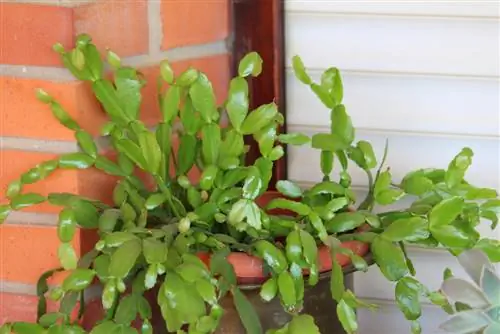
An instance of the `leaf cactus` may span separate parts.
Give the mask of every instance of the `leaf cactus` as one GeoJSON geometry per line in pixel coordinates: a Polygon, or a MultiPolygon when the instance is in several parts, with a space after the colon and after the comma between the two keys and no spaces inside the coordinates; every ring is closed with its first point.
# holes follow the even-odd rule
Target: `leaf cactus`
{"type": "Polygon", "coordinates": [[[442,292],[454,303],[454,313],[451,317],[441,324],[440,328],[447,332],[458,334],[466,334],[470,333],[485,334],[495,334],[500,333],[500,278],[491,262],[484,252],[478,249],[473,249],[464,252],[458,256],[458,260],[472,281],[451,276],[445,279],[441,287],[442,292]]]}
{"type": "Polygon", "coordinates": [[[97,146],[91,134],[81,127],[47,91],[39,90],[36,97],[48,106],[61,125],[74,131],[80,150],[41,163],[26,172],[8,186],[5,203],[0,204],[0,224],[13,212],[45,202],[62,208],[57,225],[60,267],[46,272],[40,278],[37,288],[39,300],[37,324],[19,322],[0,324],[0,334],[83,333],[90,329],[90,334],[171,332],[204,334],[217,332],[224,321],[226,296],[230,297],[246,333],[317,334],[330,332],[331,320],[318,324],[303,304],[308,290],[330,275],[330,293],[325,294],[333,303],[340,324],[348,334],[360,332],[355,309],[376,307],[358,298],[344,282],[344,266],[351,263],[356,270],[366,271],[370,263],[365,255],[371,250],[373,261],[387,280],[395,283],[395,299],[414,333],[420,333],[421,299],[426,296],[435,304],[451,309],[442,292],[429,290],[415,278],[416,274],[407,246],[443,247],[472,266],[469,272],[486,293],[452,278],[445,282],[444,291],[455,285],[475,299],[471,302],[459,297],[455,308],[461,311],[444,327],[476,321],[472,329],[498,333],[499,281],[485,261],[470,260],[468,249],[482,249],[492,261],[500,262],[500,241],[481,237],[478,226],[482,218],[491,221],[491,230],[497,227],[500,201],[496,190],[476,187],[466,180],[465,173],[472,163],[473,151],[465,146],[445,168],[416,168],[399,181],[394,179],[386,163],[387,147],[379,162],[371,143],[357,139],[355,128],[343,102],[344,88],[338,68],[328,68],[316,83],[308,74],[301,59],[297,55],[291,60],[296,78],[309,87],[330,113],[330,130],[310,136],[298,133],[278,133],[285,121],[274,101],[260,106],[250,106],[248,81],[263,71],[262,58],[252,51],[240,61],[237,75],[230,81],[226,99],[218,106],[212,85],[205,74],[191,67],[177,74],[166,60],[161,63],[156,96],[161,114],[158,123],[152,126],[141,121],[142,89],[146,82],[138,70],[122,63],[118,55],[109,52],[106,63],[88,35],[79,35],[74,49],[66,50],[59,44],[53,48],[76,79],[86,81],[109,118],[100,133],[110,141],[106,148],[97,146]],[[46,179],[57,169],[95,169],[118,179],[111,198],[104,202],[74,194],[52,192],[46,195],[27,192],[24,186],[46,179]],[[284,145],[311,146],[320,156],[321,179],[307,190],[290,180],[277,180],[275,196],[264,204],[259,200],[269,193],[274,163],[284,155],[284,145]],[[266,329],[241,286],[233,255],[249,260],[243,266],[257,268],[251,278],[262,279],[259,296],[266,303],[274,301],[286,316],[288,323],[274,323],[266,329]],[[100,303],[104,312],[98,322],[83,329],[81,320],[86,311],[85,290],[97,282],[103,287],[100,303]],[[100,239],[92,250],[78,258],[72,242],[78,228],[95,230],[100,239]],[[366,174],[368,191],[364,200],[357,201],[350,174],[352,168],[359,168],[366,174]],[[257,141],[260,155],[253,164],[246,164],[246,138],[257,141]],[[411,205],[397,210],[374,210],[397,202],[408,195],[414,199],[411,205]],[[60,286],[49,288],[47,280],[54,274],[62,271],[69,273],[60,286]],[[161,323],[166,329],[153,328],[152,306],[160,308],[161,323]],[[47,298],[60,302],[60,310],[48,312],[47,298]]]}

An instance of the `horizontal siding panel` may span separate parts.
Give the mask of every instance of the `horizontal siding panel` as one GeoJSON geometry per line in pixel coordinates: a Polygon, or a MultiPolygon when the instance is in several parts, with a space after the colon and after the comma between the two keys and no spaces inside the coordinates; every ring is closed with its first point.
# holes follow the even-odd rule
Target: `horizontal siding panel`
{"type": "MultiPolygon", "coordinates": [[[[406,320],[401,312],[395,303],[379,303],[379,309],[375,311],[371,311],[368,309],[359,309],[358,312],[359,334],[403,334],[410,333],[410,322],[406,320]]],[[[447,314],[439,308],[432,306],[425,306],[422,310],[421,324],[423,334],[444,334],[445,332],[439,330],[439,325],[447,318],[447,314]]]]}
{"type": "MultiPolygon", "coordinates": [[[[493,1],[420,1],[404,0],[396,1],[360,0],[347,1],[325,0],[285,0],[286,18],[287,86],[288,132],[298,131],[311,135],[318,132],[328,132],[329,112],[309,89],[294,78],[291,68],[291,60],[294,55],[300,55],[313,78],[318,82],[322,70],[332,66],[338,67],[343,73],[345,92],[344,102],[357,130],[356,138],[371,141],[379,160],[382,156],[386,138],[389,142],[389,153],[386,166],[390,167],[396,182],[413,169],[427,167],[446,168],[451,159],[465,146],[473,148],[475,156],[466,178],[475,185],[494,188],[500,191],[500,80],[500,3],[493,1]]],[[[354,273],[354,289],[357,295],[381,306],[378,311],[359,309],[360,334],[410,333],[410,324],[394,303],[394,284],[387,282],[376,266],[372,266],[367,273],[354,273]]],[[[441,285],[443,269],[450,267],[456,276],[466,277],[457,260],[444,249],[431,250],[410,246],[408,250],[417,271],[417,277],[430,289],[436,289],[441,285]]],[[[321,180],[319,152],[307,147],[288,147],[288,177],[306,187],[321,180]]],[[[438,325],[448,317],[442,310],[429,304],[424,304],[422,320],[423,334],[441,334],[438,325]]],[[[354,165],[349,168],[359,203],[367,193],[366,175],[354,165]]],[[[408,196],[396,204],[384,207],[376,206],[376,212],[407,208],[415,198],[408,196]]],[[[500,238],[500,231],[491,231],[489,222],[483,221],[478,230],[485,237],[500,238]]]]}
{"type": "Polygon", "coordinates": [[[285,0],[285,9],[290,12],[330,12],[352,14],[356,14],[360,13],[371,14],[408,15],[450,16],[494,18],[500,16],[500,7],[497,1],[473,1],[469,0],[439,1],[432,2],[428,1],[401,0],[397,1],[363,0],[339,1],[333,0],[285,0]]]}
{"type": "MultiPolygon", "coordinates": [[[[412,248],[408,250],[409,256],[415,266],[416,272],[416,278],[428,288],[433,291],[438,290],[442,282],[443,272],[446,267],[450,268],[455,276],[471,281],[456,259],[450,254],[443,250],[425,250],[412,248]]],[[[387,280],[381,273],[377,266],[371,266],[369,270],[365,273],[359,272],[354,274],[354,288],[358,297],[362,298],[377,299],[394,299],[394,291],[395,284],[387,280]]]]}
{"type": "Polygon", "coordinates": [[[286,32],[288,63],[293,55],[299,54],[309,68],[325,68],[333,66],[348,70],[361,70],[406,73],[422,73],[495,77],[499,76],[499,22],[494,20],[471,20],[451,19],[379,17],[317,15],[309,13],[293,13],[286,16],[286,32]]]}
{"type": "MultiPolygon", "coordinates": [[[[397,183],[409,172],[418,168],[446,168],[453,157],[460,151],[463,146],[469,146],[474,152],[473,164],[466,175],[468,181],[478,186],[492,188],[500,190],[500,140],[467,140],[442,137],[416,136],[393,133],[381,134],[358,131],[356,140],[367,140],[372,143],[375,153],[380,160],[382,156],[386,137],[389,141],[389,151],[386,166],[390,167],[394,179],[397,183]]],[[[288,177],[293,180],[306,185],[321,180],[319,151],[306,146],[298,147],[288,146],[288,177]]],[[[349,170],[353,180],[353,185],[360,188],[366,188],[367,184],[366,175],[351,162],[349,170]]],[[[496,238],[500,237],[499,231],[491,231],[486,221],[481,227],[482,236],[496,238]]],[[[404,208],[410,205],[412,198],[408,196],[408,200],[399,201],[398,206],[383,207],[384,210],[404,208]]],[[[299,131],[311,135],[307,128],[289,127],[289,132],[299,131]]],[[[336,168],[333,175],[338,175],[338,162],[336,168]]],[[[362,199],[365,194],[359,193],[357,198],[362,199]]]]}
{"type": "MultiPolygon", "coordinates": [[[[360,73],[344,72],[343,76],[344,84],[344,102],[357,128],[455,134],[459,133],[500,137],[500,89],[498,80],[491,79],[474,79],[464,80],[453,78],[366,74],[360,73]]],[[[297,80],[290,69],[287,73],[287,122],[291,125],[303,125],[320,126],[329,124],[329,112],[308,86],[297,80]]],[[[316,82],[320,81],[321,71],[312,71],[311,76],[316,82]]]]}
{"type": "MultiPolygon", "coordinates": [[[[466,176],[467,180],[479,186],[495,188],[500,191],[500,140],[469,139],[435,136],[423,136],[394,132],[379,132],[357,130],[357,140],[366,140],[372,143],[377,157],[382,157],[386,139],[389,143],[389,149],[386,166],[390,166],[394,178],[397,182],[409,172],[417,168],[446,168],[455,155],[465,146],[470,147],[474,152],[473,162],[466,176]]],[[[321,180],[321,175],[319,167],[319,151],[306,145],[299,147],[290,146],[288,150],[289,178],[300,181],[314,181],[321,180]]],[[[358,168],[352,164],[350,171],[355,185],[366,185],[366,175],[358,168]]],[[[324,132],[328,129],[312,129],[305,127],[297,127],[289,126],[288,132],[303,132],[309,135],[318,132],[324,132]]]]}
{"type": "MultiPolygon", "coordinates": [[[[412,203],[416,200],[416,197],[408,195],[392,205],[382,206],[379,205],[375,206],[374,212],[378,213],[381,212],[387,212],[391,211],[404,210],[410,207],[412,203]]],[[[481,236],[488,238],[494,238],[492,239],[500,238],[500,229],[491,230],[491,222],[486,220],[482,220],[480,225],[478,226],[478,230],[481,236]]],[[[367,194],[367,188],[353,187],[356,195],[356,201],[355,206],[358,206],[365,198],[367,194]]],[[[297,181],[298,184],[304,189],[310,188],[313,184],[309,182],[303,182],[297,181]]],[[[439,251],[446,251],[444,248],[439,251]]]]}

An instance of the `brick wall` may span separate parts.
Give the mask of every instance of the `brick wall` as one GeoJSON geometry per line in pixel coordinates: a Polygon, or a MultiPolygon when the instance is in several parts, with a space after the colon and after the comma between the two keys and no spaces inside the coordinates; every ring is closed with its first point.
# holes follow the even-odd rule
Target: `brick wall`
{"type": "MultiPolygon", "coordinates": [[[[9,182],[31,167],[58,154],[78,150],[73,134],[55,121],[48,107],[35,99],[34,88],[42,88],[55,97],[85,129],[96,135],[106,118],[85,84],[77,81],[62,66],[57,54],[51,48],[57,41],[70,48],[76,35],[84,32],[90,34],[100,50],[111,49],[121,56],[124,64],[136,66],[144,72],[149,83],[144,89],[145,99],[142,110],[142,119],[150,124],[156,122],[160,115],[156,101],[156,77],[160,74],[157,65],[166,57],[174,64],[174,69],[180,71],[192,65],[207,73],[212,81],[220,102],[228,86],[229,60],[227,41],[229,26],[229,0],[34,0],[20,1],[0,0],[0,201],[4,201],[4,193],[9,182]]],[[[12,215],[0,229],[0,325],[6,321],[34,321],[36,312],[35,283],[42,272],[59,264],[56,254],[58,242],[55,228],[58,208],[47,205],[40,205],[12,215]]],[[[81,171],[59,171],[48,179],[26,189],[44,194],[56,191],[76,193],[105,200],[109,195],[115,181],[94,170],[81,171]]],[[[92,241],[81,232],[75,239],[75,249],[80,252],[92,241]]]]}

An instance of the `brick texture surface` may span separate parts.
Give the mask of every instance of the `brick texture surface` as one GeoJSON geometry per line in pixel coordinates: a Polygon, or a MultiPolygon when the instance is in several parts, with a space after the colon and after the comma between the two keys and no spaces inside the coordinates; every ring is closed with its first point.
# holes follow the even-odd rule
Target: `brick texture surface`
{"type": "MultiPolygon", "coordinates": [[[[36,67],[24,71],[16,66],[8,77],[0,74],[0,140],[4,137],[34,139],[41,147],[48,140],[53,148],[61,141],[74,141],[74,133],[61,125],[53,116],[50,107],[36,100],[35,89],[42,88],[52,95],[84,129],[98,137],[101,125],[108,119],[87,83],[74,80],[52,80],[61,70],[51,70],[62,66],[59,57],[52,49],[53,43],[60,42],[67,48],[72,47],[76,34],[89,33],[103,54],[109,48],[123,57],[143,55],[135,60],[149,59],[149,52],[221,41],[227,37],[229,30],[229,0],[97,0],[69,8],[56,5],[8,2],[0,1],[0,65],[43,66],[43,71],[36,67]],[[148,11],[148,5],[159,6],[156,12],[148,11]],[[44,78],[43,73],[51,74],[51,78],[44,78]],[[29,78],[35,72],[38,79],[29,78]],[[12,73],[23,73],[18,78],[12,73]]],[[[56,225],[44,226],[31,224],[27,215],[18,215],[21,220],[0,226],[0,325],[7,321],[35,321],[37,299],[33,296],[19,294],[10,289],[18,284],[34,288],[41,273],[59,265],[57,251],[59,244],[56,225]]],[[[96,169],[83,170],[58,170],[45,180],[25,187],[24,192],[36,192],[45,195],[52,192],[66,192],[78,194],[110,203],[116,179],[96,169]]],[[[8,149],[4,147],[0,152],[0,203],[6,203],[5,191],[9,183],[40,162],[55,158],[57,154],[27,151],[20,147],[8,149]]],[[[174,62],[173,67],[178,75],[191,65],[206,73],[212,82],[218,103],[222,103],[227,93],[230,67],[230,54],[221,54],[174,62]]],[[[156,81],[159,74],[158,65],[140,69],[148,82],[143,91],[141,119],[149,125],[155,125],[162,117],[158,106],[156,81]]],[[[96,231],[78,230],[74,240],[75,249],[79,255],[92,248],[97,239],[96,231]]],[[[42,203],[25,211],[39,213],[57,213],[61,208],[42,203]]],[[[195,183],[199,177],[199,171],[194,169],[188,174],[195,183]]],[[[65,275],[58,275],[48,283],[60,282],[65,275]]],[[[174,150],[178,145],[178,138],[173,138],[174,150]]],[[[182,55],[185,50],[176,50],[176,55],[182,55]]],[[[29,150],[39,150],[44,148],[32,146],[29,150]]],[[[152,59],[157,59],[158,54],[151,54],[152,59]]],[[[10,144],[24,142],[11,140],[10,144]]],[[[142,177],[150,184],[149,180],[142,173],[142,177]]],[[[112,159],[113,154],[105,154],[112,159]]]]}
{"type": "Polygon", "coordinates": [[[149,44],[148,33],[147,0],[109,0],[85,5],[74,8],[74,25],[76,34],[82,33],[86,33],[92,36],[93,40],[102,52],[108,48],[112,50],[123,57],[143,54],[147,53],[149,44]]]}
{"type": "MultiPolygon", "coordinates": [[[[45,180],[29,185],[24,188],[24,192],[35,192],[44,195],[53,192],[67,192],[78,194],[97,199],[109,203],[112,197],[112,189],[116,183],[116,179],[96,169],[92,168],[87,170],[63,170],[59,169],[52,174],[45,180]]],[[[5,202],[5,192],[8,185],[12,180],[18,179],[20,175],[39,163],[56,157],[58,155],[35,152],[26,152],[14,150],[2,150],[0,157],[0,202],[5,202]]],[[[29,212],[44,212],[55,213],[60,211],[60,208],[51,205],[47,203],[43,203],[23,210],[29,212]]]]}
{"type": "MultiPolygon", "coordinates": [[[[177,62],[173,63],[172,66],[176,74],[179,75],[190,66],[198,69],[206,74],[211,81],[216,95],[218,104],[223,103],[227,93],[229,83],[230,63],[229,65],[230,57],[227,55],[219,55],[177,62]]],[[[161,118],[161,114],[157,99],[157,89],[156,80],[160,74],[158,66],[141,69],[145,76],[147,83],[143,90],[143,96],[144,98],[141,110],[142,118],[144,121],[150,124],[154,123],[161,118]]]]}
{"type": "MultiPolygon", "coordinates": [[[[35,226],[8,224],[0,227],[0,257],[3,259],[0,267],[0,280],[30,284],[35,284],[41,274],[47,270],[59,267],[60,265],[57,255],[57,251],[59,244],[56,228],[49,226],[35,226]]],[[[80,254],[80,233],[76,233],[73,244],[76,252],[80,254]]],[[[61,275],[57,275],[60,277],[54,277],[56,281],[60,281],[61,275]]]]}
{"type": "MultiPolygon", "coordinates": [[[[37,306],[38,300],[37,296],[25,294],[15,293],[0,292],[0,324],[7,322],[15,322],[19,321],[28,322],[36,322],[37,306]]],[[[96,304],[101,304],[100,298],[93,298],[91,301],[86,303],[86,313],[90,313],[97,309],[96,304]]],[[[54,302],[47,298],[47,312],[57,312],[59,308],[59,302],[54,302]]],[[[78,301],[70,315],[71,319],[73,320],[77,319],[78,309],[80,305],[78,301]]],[[[2,283],[0,283],[0,288],[2,287],[2,283]]]]}
{"type": "MultiPolygon", "coordinates": [[[[35,296],[29,295],[6,293],[0,292],[0,324],[7,322],[21,321],[30,322],[36,322],[37,299],[35,296]]],[[[54,303],[49,303],[47,308],[51,311],[55,311],[57,310],[54,303]]],[[[2,284],[0,283],[0,289],[2,284]]]]}
{"type": "Polygon", "coordinates": [[[69,48],[72,44],[73,38],[72,9],[62,7],[28,4],[4,3],[0,2],[0,64],[26,65],[49,66],[62,66],[58,56],[52,49],[52,45],[59,42],[69,48]]]}
{"type": "MultiPolygon", "coordinates": [[[[42,226],[23,224],[7,224],[0,229],[0,258],[2,258],[0,265],[0,291],[2,291],[2,281],[6,281],[27,284],[35,285],[41,274],[48,270],[60,267],[60,263],[57,255],[57,251],[60,244],[57,234],[57,228],[54,226],[42,226]]],[[[72,244],[77,255],[84,254],[91,250],[98,239],[96,231],[92,230],[77,229],[72,244]]],[[[48,280],[49,285],[60,284],[69,272],[61,272],[56,274],[48,280]]]]}
{"type": "Polygon", "coordinates": [[[163,36],[162,49],[167,49],[182,46],[212,42],[224,39],[229,35],[229,0],[161,0],[161,10],[163,30],[163,36]]]}
{"type": "Polygon", "coordinates": [[[0,136],[9,136],[61,140],[74,140],[74,135],[72,131],[62,126],[53,116],[49,107],[36,99],[35,89],[42,88],[55,98],[75,120],[79,122],[82,127],[95,135],[99,134],[99,128],[107,119],[107,115],[102,111],[91,90],[87,83],[77,81],[71,82],[54,82],[30,79],[9,77],[0,77],[0,136]]]}

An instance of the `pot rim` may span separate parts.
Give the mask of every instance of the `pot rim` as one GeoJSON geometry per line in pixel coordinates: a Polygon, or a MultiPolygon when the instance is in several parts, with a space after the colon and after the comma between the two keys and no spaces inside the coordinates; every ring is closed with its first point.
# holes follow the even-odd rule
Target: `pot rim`
{"type": "MultiPolygon", "coordinates": [[[[231,251],[227,257],[229,263],[233,266],[238,282],[251,285],[257,284],[269,277],[269,275],[264,275],[263,270],[263,261],[259,258],[242,251],[231,251]]],[[[351,241],[345,241],[341,243],[341,247],[351,249],[355,254],[364,258],[367,262],[371,261],[370,243],[353,240],[351,241]]],[[[319,275],[329,274],[331,270],[332,261],[329,249],[325,244],[319,244],[318,249],[319,275]]],[[[274,198],[279,197],[286,197],[276,190],[270,190],[261,195],[257,200],[258,204],[262,205],[274,198]]],[[[337,254],[336,257],[344,272],[352,272],[352,263],[348,255],[341,254],[337,254]]],[[[198,257],[208,266],[213,252],[208,251],[197,253],[198,257]]],[[[307,270],[303,270],[303,275],[308,276],[307,270]]]]}
{"type": "MultiPolygon", "coordinates": [[[[227,255],[228,262],[233,266],[237,279],[243,282],[244,281],[261,280],[270,276],[263,274],[263,260],[258,257],[242,251],[233,251],[227,255]]],[[[329,249],[326,245],[320,245],[318,248],[318,261],[320,266],[319,271],[320,274],[326,273],[331,271],[332,261],[329,249]]],[[[346,241],[348,242],[343,242],[341,247],[351,249],[355,254],[364,258],[371,258],[371,253],[369,248],[369,244],[358,241],[346,241]]],[[[337,254],[336,258],[345,272],[353,263],[347,255],[337,254]]],[[[212,252],[198,252],[197,255],[208,267],[210,264],[210,259],[213,254],[212,252]]],[[[308,277],[308,271],[303,269],[303,275],[308,277]]]]}

